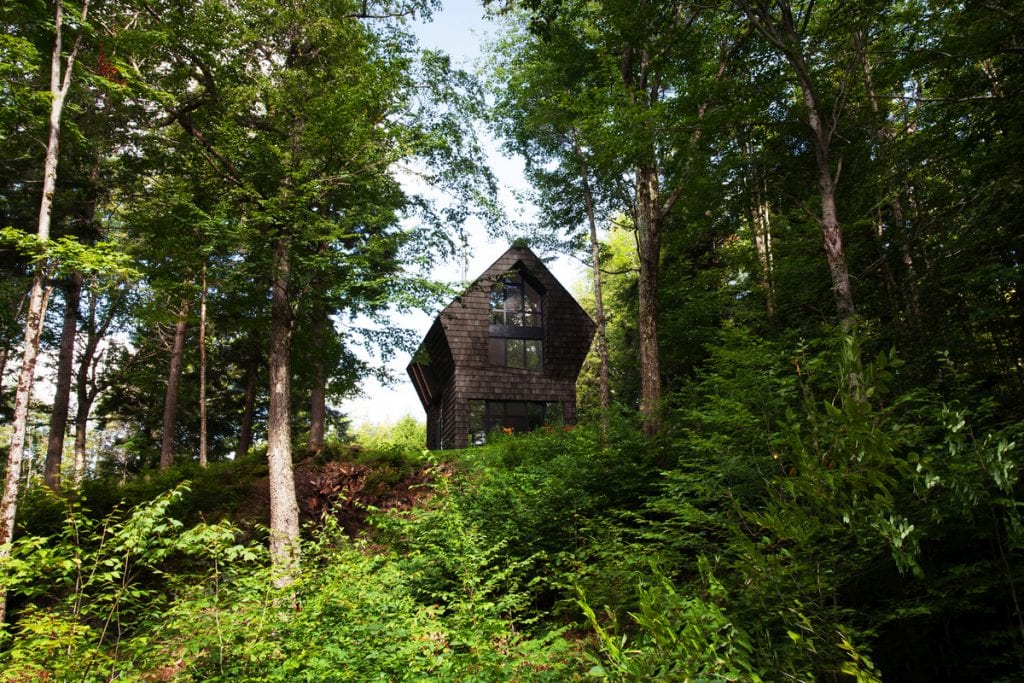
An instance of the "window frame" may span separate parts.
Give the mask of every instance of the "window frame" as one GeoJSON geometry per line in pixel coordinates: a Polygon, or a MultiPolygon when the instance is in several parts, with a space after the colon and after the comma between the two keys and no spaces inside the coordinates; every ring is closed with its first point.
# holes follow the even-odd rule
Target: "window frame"
{"type": "Polygon", "coordinates": [[[489,327],[488,361],[493,365],[536,372],[544,370],[544,353],[543,349],[544,329],[544,291],[517,270],[511,272],[496,280],[490,290],[488,315],[489,327]],[[537,324],[526,325],[529,321],[537,324]]]}
{"type": "Polygon", "coordinates": [[[539,401],[508,399],[469,399],[468,404],[468,445],[481,445],[487,443],[487,436],[497,430],[511,430],[510,433],[522,433],[532,431],[538,428],[564,422],[565,407],[562,401],[539,401]]]}

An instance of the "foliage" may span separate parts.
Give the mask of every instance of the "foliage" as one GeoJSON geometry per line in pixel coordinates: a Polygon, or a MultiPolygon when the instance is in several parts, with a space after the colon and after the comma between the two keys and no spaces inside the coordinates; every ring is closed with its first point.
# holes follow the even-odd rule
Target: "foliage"
{"type": "MultiPolygon", "coordinates": [[[[924,390],[897,391],[903,364],[893,352],[879,352],[874,361],[862,364],[857,340],[847,337],[816,352],[809,346],[795,356],[735,330],[722,339],[713,352],[714,362],[696,386],[678,423],[679,462],[667,472],[663,494],[651,500],[640,541],[629,546],[636,553],[656,546],[682,572],[695,555],[711,553],[718,557],[716,573],[726,586],[726,612],[749,633],[753,666],[764,676],[771,672],[814,678],[843,673],[869,680],[901,661],[937,675],[969,676],[972,668],[954,637],[942,659],[943,675],[932,651],[882,637],[909,629],[933,629],[934,620],[990,612],[1013,595],[1021,560],[1016,543],[1016,515],[1008,516],[1021,457],[1013,436],[1019,425],[974,438],[967,427],[967,411],[952,409],[924,390]],[[953,585],[942,578],[948,574],[976,576],[976,591],[967,599],[952,600],[953,585]],[[979,533],[998,551],[992,561],[951,548],[976,548],[979,533]],[[985,527],[968,530],[977,519],[986,519],[985,527]],[[993,582],[979,579],[987,571],[993,582]]],[[[1019,652],[1014,634],[1020,622],[1010,617],[990,627],[986,641],[1019,652]]],[[[1011,672],[1018,655],[992,650],[987,656],[991,671],[1011,672]]]]}
{"type": "Polygon", "coordinates": [[[10,645],[3,657],[7,660],[5,680],[22,680],[26,677],[50,676],[58,678],[80,677],[85,680],[105,680],[119,671],[119,648],[137,646],[150,624],[172,600],[174,583],[180,580],[170,563],[183,558],[200,560],[201,571],[217,576],[219,561],[255,561],[258,552],[235,543],[236,530],[229,524],[200,524],[186,530],[179,521],[167,515],[169,507],[188,490],[184,483],[146,504],[132,509],[124,517],[115,512],[100,520],[91,519],[79,504],[69,503],[62,529],[53,537],[23,536],[15,541],[2,573],[3,588],[22,602],[16,622],[4,633],[10,645]]]}
{"type": "Polygon", "coordinates": [[[605,626],[582,595],[579,604],[598,636],[607,665],[598,664],[589,671],[592,677],[615,680],[679,680],[762,681],[751,665],[752,648],[749,637],[727,617],[720,606],[725,600],[725,588],[713,575],[707,558],[702,556],[698,559],[701,592],[686,597],[652,564],[650,580],[638,586],[638,612],[629,614],[636,626],[635,635],[631,641],[629,631],[621,634],[617,632],[615,615],[609,611],[610,626],[605,626]]]}
{"type": "MultiPolygon", "coordinates": [[[[1021,406],[1024,401],[1021,236],[1024,60],[1021,3],[835,2],[633,3],[620,0],[523,0],[483,3],[502,26],[491,64],[491,94],[443,54],[415,51],[407,21],[436,9],[434,0],[370,3],[341,0],[276,7],[260,0],[183,3],[92,2],[87,26],[74,2],[63,3],[82,41],[64,120],[53,238],[45,254],[27,234],[37,215],[52,17],[47,3],[6,3],[0,20],[0,379],[13,375],[33,259],[48,258],[58,285],[74,269],[87,274],[79,334],[102,341],[81,375],[109,437],[90,451],[90,477],[55,494],[31,486],[19,507],[18,536],[1,571],[12,607],[0,653],[1,678],[83,680],[569,680],[586,676],[619,680],[1017,680],[1024,668],[1021,406]],[[343,442],[340,428],[315,457],[374,463],[372,486],[385,487],[433,457],[439,483],[425,505],[375,516],[362,538],[348,539],[329,521],[307,531],[306,565],[284,593],[272,587],[265,552],[245,539],[268,536],[252,513],[251,482],[268,474],[261,454],[228,461],[246,429],[248,446],[266,427],[272,245],[288,242],[291,269],[282,326],[290,334],[293,434],[311,433],[314,390],[336,401],[373,370],[355,347],[400,352],[411,336],[378,320],[385,311],[425,306],[445,290],[415,272],[463,246],[463,221],[475,214],[495,232],[523,231],[502,221],[474,128],[485,118],[525,160],[542,223],[529,240],[578,250],[588,188],[605,238],[602,247],[615,419],[606,433],[591,424],[506,436],[462,453],[426,454],[414,419],[343,442]],[[175,438],[178,460],[189,461],[199,440],[197,302],[206,294],[207,432],[212,464],[151,472],[162,427],[171,329],[180,318],[188,324],[175,438]],[[830,265],[822,256],[823,167],[830,176],[858,316],[837,336],[830,265]],[[639,432],[641,316],[655,308],[659,347],[662,429],[649,438],[639,432]],[[656,301],[638,301],[657,273],[656,301]],[[812,113],[827,120],[827,128],[809,132],[812,113]]],[[[582,416],[597,406],[589,365],[579,384],[582,416]]],[[[42,345],[54,344],[58,319],[50,316],[42,345]]]]}
{"type": "Polygon", "coordinates": [[[416,540],[418,549],[401,556],[353,542],[329,519],[306,549],[306,570],[286,592],[273,588],[264,549],[237,543],[237,529],[227,523],[186,527],[166,514],[171,504],[187,490],[184,486],[138,507],[122,519],[91,520],[83,507],[69,507],[63,531],[56,537],[25,536],[18,540],[4,575],[5,585],[22,599],[3,656],[5,681],[44,676],[89,680],[167,678],[178,680],[471,680],[565,680],[574,665],[569,646],[556,631],[530,636],[516,623],[522,596],[513,589],[520,567],[496,568],[492,563],[495,554],[450,506],[453,500],[441,490],[439,508],[422,519],[390,519],[416,540]],[[432,582],[414,570],[443,558],[455,573],[456,583],[432,582]]]}
{"type": "Polygon", "coordinates": [[[392,450],[408,452],[415,452],[421,450],[426,442],[426,424],[407,414],[392,424],[383,424],[363,423],[355,430],[354,439],[358,444],[372,450],[392,450]]]}

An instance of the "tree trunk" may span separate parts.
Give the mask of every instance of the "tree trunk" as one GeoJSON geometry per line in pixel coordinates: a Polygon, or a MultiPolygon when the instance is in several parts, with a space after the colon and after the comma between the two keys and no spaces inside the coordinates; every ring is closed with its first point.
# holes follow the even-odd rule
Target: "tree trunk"
{"type": "MultiPolygon", "coordinates": [[[[759,2],[755,5],[746,0],[739,1],[756,30],[779,50],[792,68],[807,112],[807,122],[812,132],[812,143],[815,155],[821,211],[819,220],[835,303],[840,323],[845,332],[852,328],[855,315],[854,299],[845,257],[842,232],[836,204],[836,190],[841,164],[833,172],[831,154],[831,144],[834,128],[828,125],[814,83],[810,67],[803,53],[801,37],[788,0],[777,0],[775,6],[782,12],[778,24],[774,21],[767,3],[759,2]]],[[[840,107],[832,115],[838,117],[840,107]]]]}
{"type": "Polygon", "coordinates": [[[236,457],[244,457],[248,452],[252,444],[253,425],[255,412],[255,403],[257,383],[259,371],[259,355],[253,354],[246,370],[246,382],[244,406],[239,435],[238,443],[236,447],[236,457]]]}
{"type": "Polygon", "coordinates": [[[176,428],[176,418],[179,388],[183,361],[183,354],[187,325],[187,303],[181,310],[175,329],[169,365],[168,377],[163,414],[161,450],[159,468],[163,470],[172,467],[174,463],[174,455],[173,451],[176,428]]]}
{"type": "Polygon", "coordinates": [[[97,294],[89,297],[88,314],[85,325],[86,331],[85,346],[80,356],[80,361],[76,376],[76,398],[77,402],[75,422],[75,447],[74,476],[77,483],[85,476],[88,421],[92,405],[99,392],[99,388],[96,376],[96,369],[99,361],[97,350],[115,316],[119,303],[112,298],[102,321],[99,325],[96,320],[97,294]]]}
{"type": "MultiPolygon", "coordinates": [[[[8,551],[3,548],[13,540],[13,535],[22,465],[24,458],[27,434],[27,423],[35,370],[47,303],[52,288],[44,286],[45,274],[44,266],[39,265],[33,281],[25,325],[24,351],[21,371],[16,389],[13,417],[13,432],[9,451],[3,496],[0,502],[0,561],[5,560],[8,551]]],[[[0,617],[4,607],[0,604],[0,617]]]]}
{"type": "Polygon", "coordinates": [[[269,367],[268,456],[270,495],[270,550],[272,566],[275,574],[275,584],[279,587],[288,586],[296,577],[299,569],[300,557],[298,508],[295,490],[291,448],[290,391],[290,349],[293,321],[289,297],[290,263],[289,244],[286,237],[279,235],[274,244],[271,304],[270,348],[268,362],[269,367]]]}
{"type": "Polygon", "coordinates": [[[326,325],[326,309],[319,305],[315,307],[312,329],[314,352],[314,375],[310,401],[310,422],[308,443],[307,447],[311,453],[318,454],[323,450],[325,438],[327,373],[323,358],[324,337],[326,325]]]}
{"type": "Polygon", "coordinates": [[[204,259],[201,276],[201,294],[199,316],[199,355],[200,359],[199,370],[199,407],[200,429],[199,454],[199,464],[203,467],[207,466],[207,420],[206,379],[207,370],[206,357],[206,330],[207,296],[206,264],[204,259]]]}
{"type": "Polygon", "coordinates": [[[774,255],[772,245],[771,220],[771,207],[768,199],[767,180],[764,170],[755,160],[753,145],[748,142],[741,143],[747,159],[749,174],[745,179],[746,191],[748,198],[748,210],[757,258],[761,273],[761,286],[765,294],[766,315],[770,324],[775,320],[776,304],[774,286],[774,255]]]}
{"type": "Polygon", "coordinates": [[[83,279],[81,273],[76,271],[65,288],[65,304],[57,370],[57,378],[49,428],[48,443],[44,471],[44,480],[47,486],[56,490],[59,486],[69,407],[74,359],[75,344],[78,328],[80,298],[83,279]]]}
{"type": "MultiPolygon", "coordinates": [[[[26,320],[22,368],[16,390],[12,435],[3,495],[0,501],[0,565],[9,557],[9,544],[13,539],[21,466],[24,455],[28,412],[39,346],[50,289],[45,287],[46,267],[42,263],[37,265],[26,320]]],[[[81,43],[81,36],[78,37],[62,71],[63,6],[61,0],[55,0],[55,31],[52,55],[49,92],[51,101],[48,142],[45,155],[43,181],[37,232],[37,240],[44,246],[49,240],[53,204],[56,186],[61,120],[64,103],[70,87],[75,59],[81,43]]],[[[0,591],[0,625],[6,621],[6,591],[0,591]]],[[[83,1],[81,20],[84,25],[88,15],[88,0],[83,1]]]]}
{"type": "Polygon", "coordinates": [[[644,432],[649,435],[655,434],[660,428],[661,383],[657,326],[657,297],[660,261],[662,220],[661,211],[658,202],[658,178],[656,168],[650,166],[637,169],[636,213],[639,265],[638,290],[638,325],[641,392],[640,403],[644,432]]]}
{"type": "Polygon", "coordinates": [[[595,313],[597,317],[597,337],[599,364],[599,391],[601,414],[601,425],[603,438],[607,440],[610,403],[609,372],[609,361],[606,330],[607,327],[603,301],[600,249],[598,238],[593,195],[586,160],[579,143],[577,132],[573,130],[574,150],[580,165],[580,172],[588,222],[592,261],[592,272],[595,301],[595,313]]]}
{"type": "Polygon", "coordinates": [[[808,122],[814,134],[815,155],[818,171],[818,182],[821,207],[821,230],[837,311],[842,328],[847,332],[851,329],[855,314],[853,294],[845,256],[842,232],[836,202],[836,186],[838,174],[833,175],[831,156],[831,131],[827,129],[810,81],[801,79],[801,85],[808,110],[808,122]]]}

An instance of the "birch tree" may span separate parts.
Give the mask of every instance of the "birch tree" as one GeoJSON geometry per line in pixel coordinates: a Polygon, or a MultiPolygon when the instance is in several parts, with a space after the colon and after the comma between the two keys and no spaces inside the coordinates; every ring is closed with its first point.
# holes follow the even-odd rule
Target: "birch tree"
{"type": "MultiPolygon", "coordinates": [[[[26,314],[22,364],[16,389],[13,419],[13,432],[9,450],[3,495],[0,501],[0,562],[7,557],[13,536],[22,464],[25,452],[28,413],[45,313],[51,289],[47,282],[49,266],[44,256],[36,265],[26,314]]],[[[50,63],[49,93],[51,100],[43,178],[36,238],[41,251],[45,251],[49,242],[56,184],[64,104],[71,86],[75,62],[82,44],[82,32],[88,17],[88,0],[84,0],[75,22],[80,28],[69,51],[65,54],[64,43],[65,18],[63,0],[54,0],[54,37],[50,63]]],[[[0,596],[0,623],[4,622],[6,611],[6,596],[0,596]]]]}

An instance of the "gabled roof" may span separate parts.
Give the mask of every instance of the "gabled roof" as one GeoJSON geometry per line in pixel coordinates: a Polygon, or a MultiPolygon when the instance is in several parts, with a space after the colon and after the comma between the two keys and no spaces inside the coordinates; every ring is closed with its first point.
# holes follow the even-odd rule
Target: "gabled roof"
{"type": "Polygon", "coordinates": [[[475,307],[485,303],[493,285],[511,272],[517,271],[545,296],[545,305],[555,317],[549,320],[548,340],[553,347],[548,357],[559,364],[551,372],[574,382],[588,350],[596,327],[588,315],[533,251],[526,247],[513,246],[488,267],[468,288],[441,311],[414,356],[407,370],[425,409],[436,401],[445,373],[453,371],[460,355],[460,345],[472,327],[486,335],[487,325],[486,316],[476,321],[475,307]]]}

